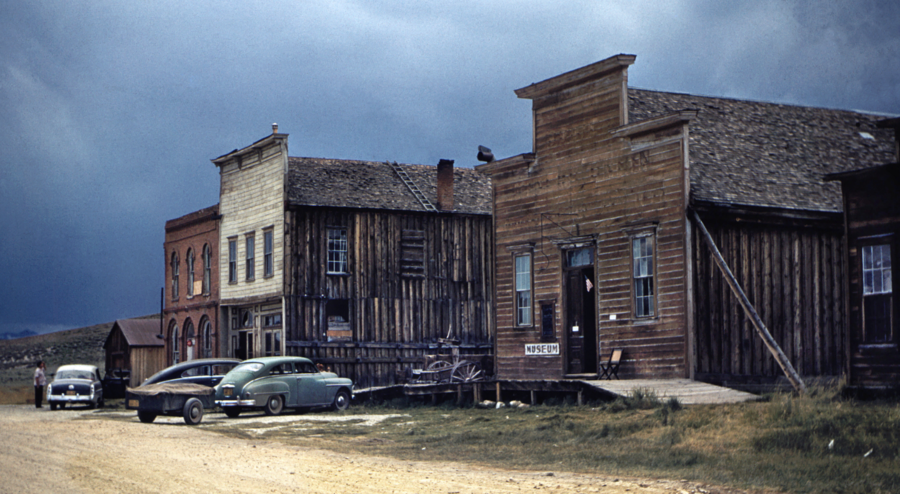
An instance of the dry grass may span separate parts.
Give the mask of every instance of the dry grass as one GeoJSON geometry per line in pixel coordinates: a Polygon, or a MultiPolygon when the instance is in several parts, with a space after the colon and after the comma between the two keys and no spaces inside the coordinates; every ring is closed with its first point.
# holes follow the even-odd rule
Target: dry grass
{"type": "MultiPolygon", "coordinates": [[[[837,391],[799,398],[788,395],[772,395],[767,402],[732,405],[680,407],[677,402],[662,402],[640,391],[629,399],[589,406],[539,406],[517,409],[487,409],[419,406],[400,402],[352,408],[347,414],[398,413],[398,409],[404,414],[369,427],[357,422],[326,423],[300,420],[287,427],[256,430],[252,436],[293,443],[415,460],[451,460],[510,468],[583,472],[689,480],[750,489],[802,492],[880,493],[900,492],[900,405],[896,402],[859,402],[841,398],[837,391]]],[[[251,437],[236,424],[218,428],[222,433],[251,437]]]]}

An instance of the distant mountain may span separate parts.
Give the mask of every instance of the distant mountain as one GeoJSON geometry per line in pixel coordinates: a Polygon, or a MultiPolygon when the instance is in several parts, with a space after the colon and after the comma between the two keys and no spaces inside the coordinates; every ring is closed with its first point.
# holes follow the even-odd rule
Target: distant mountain
{"type": "Polygon", "coordinates": [[[0,333],[0,340],[9,340],[34,336],[39,334],[31,330],[27,329],[16,333],[0,333]]]}

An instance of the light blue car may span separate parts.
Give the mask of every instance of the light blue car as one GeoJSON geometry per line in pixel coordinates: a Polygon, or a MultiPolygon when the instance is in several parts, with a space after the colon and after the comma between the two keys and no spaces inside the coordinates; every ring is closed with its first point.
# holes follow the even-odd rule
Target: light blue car
{"type": "Polygon", "coordinates": [[[222,408],[228,417],[236,417],[243,411],[254,409],[261,409],[268,415],[279,415],[285,407],[297,409],[329,406],[335,410],[344,410],[349,407],[352,396],[353,383],[350,379],[342,378],[331,372],[320,372],[310,359],[300,357],[265,357],[246,360],[225,375],[216,387],[215,403],[222,408]]]}

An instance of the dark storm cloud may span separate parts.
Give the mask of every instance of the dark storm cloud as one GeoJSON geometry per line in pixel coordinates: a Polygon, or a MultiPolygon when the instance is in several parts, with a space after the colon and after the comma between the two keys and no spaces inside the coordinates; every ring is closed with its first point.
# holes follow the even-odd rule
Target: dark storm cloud
{"type": "Polygon", "coordinates": [[[320,2],[18,2],[0,6],[0,270],[5,277],[0,289],[0,330],[52,330],[156,312],[164,265],[162,246],[165,221],[218,202],[218,175],[209,160],[266,135],[273,121],[290,135],[291,155],[435,164],[440,158],[455,159],[459,165],[472,166],[477,145],[486,144],[501,158],[531,150],[530,103],[516,98],[512,90],[621,52],[639,56],[629,73],[631,84],[644,88],[900,114],[900,37],[895,26],[900,12],[897,2],[633,2],[376,2],[326,1],[320,2]]]}

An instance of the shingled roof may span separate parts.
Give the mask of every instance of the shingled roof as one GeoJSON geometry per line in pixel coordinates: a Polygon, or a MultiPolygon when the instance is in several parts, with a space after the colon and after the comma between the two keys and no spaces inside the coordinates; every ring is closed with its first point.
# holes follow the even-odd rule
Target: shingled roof
{"type": "MultiPolygon", "coordinates": [[[[388,163],[367,161],[289,157],[289,182],[288,199],[291,206],[314,206],[413,211],[427,211],[388,163]]],[[[491,180],[472,169],[456,167],[454,171],[454,212],[473,214],[491,214],[491,180]]],[[[437,166],[402,164],[403,168],[432,204],[437,205],[437,166]]]]}
{"type": "Polygon", "coordinates": [[[629,123],[688,109],[698,110],[698,115],[689,123],[692,201],[835,212],[842,211],[840,187],[837,183],[826,183],[822,178],[827,174],[854,170],[894,161],[893,130],[876,127],[876,122],[887,116],[849,111],[807,107],[652,91],[629,88],[629,123]]]}
{"type": "Polygon", "coordinates": [[[119,327],[129,346],[134,347],[159,347],[164,345],[164,341],[157,337],[160,330],[160,324],[159,319],[149,318],[141,318],[139,319],[124,319],[116,320],[104,345],[105,349],[109,343],[109,339],[117,326],[119,327]]]}

